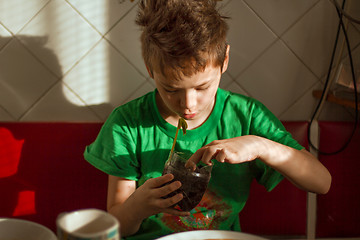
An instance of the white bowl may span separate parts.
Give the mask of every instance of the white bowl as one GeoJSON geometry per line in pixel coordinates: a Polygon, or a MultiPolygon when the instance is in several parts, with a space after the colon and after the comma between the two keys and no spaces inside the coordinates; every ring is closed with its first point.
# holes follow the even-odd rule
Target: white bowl
{"type": "Polygon", "coordinates": [[[218,230],[197,230],[193,231],[181,232],[172,234],[156,239],[157,240],[206,240],[215,239],[219,240],[223,239],[230,240],[268,240],[268,239],[250,234],[239,232],[232,231],[218,230]]]}
{"type": "Polygon", "coordinates": [[[23,240],[57,240],[56,235],[49,229],[42,225],[30,221],[12,218],[0,218],[0,239],[23,240]]]}

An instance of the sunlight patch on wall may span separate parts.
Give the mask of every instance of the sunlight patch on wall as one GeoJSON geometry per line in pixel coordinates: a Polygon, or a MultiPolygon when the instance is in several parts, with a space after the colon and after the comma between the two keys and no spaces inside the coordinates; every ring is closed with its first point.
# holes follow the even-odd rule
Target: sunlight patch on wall
{"type": "Polygon", "coordinates": [[[21,0],[12,0],[10,1],[0,1],[0,21],[5,25],[15,34],[30,20],[32,16],[41,9],[49,0],[39,0],[35,1],[21,0]]]}
{"type": "Polygon", "coordinates": [[[109,29],[109,19],[107,18],[110,18],[108,8],[109,10],[109,5],[110,5],[115,1],[92,0],[93,1],[83,0],[68,0],[69,3],[87,19],[88,19],[91,24],[99,31],[103,34],[109,29]]]}
{"type": "MultiPolygon", "coordinates": [[[[108,55],[108,47],[107,43],[103,41],[97,45],[75,68],[70,71],[68,75],[64,78],[64,82],[88,105],[97,105],[109,102],[109,93],[108,84],[110,76],[109,62],[108,55]]],[[[72,103],[76,105],[81,105],[83,104],[76,99],[72,93],[63,88],[63,92],[65,97],[72,103]]]]}
{"type": "Polygon", "coordinates": [[[18,193],[18,197],[16,206],[12,215],[12,216],[16,217],[17,216],[22,216],[26,215],[35,214],[36,213],[35,202],[35,192],[33,191],[22,191],[18,193]]]}
{"type": "MultiPolygon", "coordinates": [[[[97,105],[109,102],[109,96],[108,84],[110,76],[109,72],[108,47],[102,39],[99,43],[88,49],[90,50],[66,75],[63,80],[85,103],[87,105],[97,105]]],[[[96,22],[97,24],[105,27],[108,14],[108,4],[105,2],[100,3],[96,1],[78,1],[73,3],[75,7],[85,13],[85,17],[88,17],[91,22],[96,22]]],[[[81,29],[77,29],[76,26],[64,25],[62,31],[68,28],[72,31],[71,35],[74,35],[74,39],[68,43],[71,46],[66,46],[67,50],[66,55],[74,54],[78,51],[77,47],[83,43],[84,39],[88,39],[87,33],[81,29]],[[80,35],[84,33],[84,37],[80,35]]],[[[73,93],[64,88],[63,89],[63,94],[71,103],[78,106],[82,106],[84,103],[78,100],[73,93]]]]}
{"type": "Polygon", "coordinates": [[[3,178],[9,177],[14,175],[17,173],[21,155],[22,148],[24,143],[24,139],[20,140],[15,139],[12,132],[6,128],[0,128],[0,179],[3,178]]]}

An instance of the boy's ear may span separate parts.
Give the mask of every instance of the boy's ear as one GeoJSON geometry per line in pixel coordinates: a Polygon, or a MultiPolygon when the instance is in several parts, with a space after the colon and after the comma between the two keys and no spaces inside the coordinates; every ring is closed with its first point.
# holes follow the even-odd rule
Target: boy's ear
{"type": "Polygon", "coordinates": [[[153,78],[153,76],[152,72],[148,66],[146,64],[146,68],[150,77],[153,78]]]}
{"type": "Polygon", "coordinates": [[[222,73],[223,73],[227,70],[229,61],[229,57],[230,45],[227,45],[226,53],[222,68],[222,73]]]}

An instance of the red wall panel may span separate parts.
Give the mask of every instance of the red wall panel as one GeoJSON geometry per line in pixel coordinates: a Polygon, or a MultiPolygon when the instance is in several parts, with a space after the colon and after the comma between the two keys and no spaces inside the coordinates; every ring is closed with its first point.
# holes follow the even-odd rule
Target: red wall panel
{"type": "MultiPolygon", "coordinates": [[[[360,237],[360,129],[358,127],[352,140],[345,150],[335,155],[326,155],[320,154],[319,158],[324,165],[328,168],[332,175],[332,183],[330,191],[325,195],[318,195],[317,202],[317,237],[360,237]]],[[[319,122],[320,132],[320,143],[319,147],[321,151],[328,152],[333,152],[341,148],[350,136],[353,129],[353,123],[343,122],[319,122]]]]}

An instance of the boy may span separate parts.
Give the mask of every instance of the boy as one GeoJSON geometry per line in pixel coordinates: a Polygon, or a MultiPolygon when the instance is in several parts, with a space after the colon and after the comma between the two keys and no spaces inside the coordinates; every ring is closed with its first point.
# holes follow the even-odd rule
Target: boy
{"type": "Polygon", "coordinates": [[[256,100],[218,88],[221,76],[227,70],[230,48],[226,42],[227,25],[224,18],[216,10],[215,1],[203,0],[144,0],[139,2],[139,11],[137,22],[142,28],[141,38],[143,57],[150,76],[155,81],[156,90],[115,109],[103,126],[95,142],[86,148],[84,156],[92,164],[109,175],[107,208],[109,212],[118,218],[121,224],[121,236],[130,239],[153,239],[172,232],[200,229],[216,229],[240,231],[238,215],[246,202],[251,181],[255,178],[270,191],[281,181],[284,176],[301,189],[318,193],[327,193],[331,183],[331,176],[325,167],[314,157],[295,141],[271,112],[256,100]],[[178,194],[169,198],[162,198],[182,186],[179,180],[164,186],[174,178],[172,174],[161,176],[165,162],[170,151],[179,117],[185,118],[188,124],[187,135],[179,134],[175,150],[194,153],[188,162],[213,164],[212,177],[202,201],[191,212],[184,212],[172,207],[184,197],[178,194]]]}

